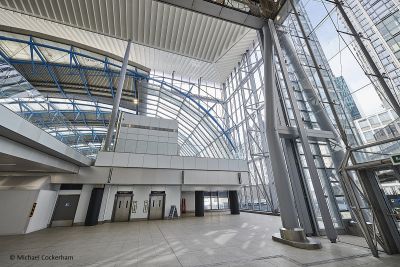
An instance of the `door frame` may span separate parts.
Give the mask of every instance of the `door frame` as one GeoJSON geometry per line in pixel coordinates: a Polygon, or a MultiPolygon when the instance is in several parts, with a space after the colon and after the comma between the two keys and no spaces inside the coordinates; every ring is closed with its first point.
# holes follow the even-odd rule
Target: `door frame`
{"type": "Polygon", "coordinates": [[[161,220],[164,220],[165,214],[166,195],[165,191],[151,191],[151,193],[149,195],[149,203],[148,214],[147,219],[150,220],[151,202],[151,197],[154,196],[162,196],[163,198],[162,212],[162,216],[161,220]]]}
{"type": "Polygon", "coordinates": [[[116,208],[118,197],[119,196],[130,196],[130,203],[127,221],[129,222],[130,220],[132,205],[133,195],[134,197],[133,191],[117,191],[114,197],[114,202],[113,209],[112,213],[111,222],[115,222],[115,216],[116,208]]]}

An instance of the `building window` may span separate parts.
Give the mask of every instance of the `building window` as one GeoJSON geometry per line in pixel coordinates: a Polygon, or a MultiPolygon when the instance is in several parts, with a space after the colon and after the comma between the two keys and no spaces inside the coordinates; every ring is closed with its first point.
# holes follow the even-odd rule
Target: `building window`
{"type": "Polygon", "coordinates": [[[368,120],[373,128],[378,127],[381,125],[379,120],[377,116],[373,116],[369,118],[368,119],[368,120]]]}
{"type": "Polygon", "coordinates": [[[368,130],[370,129],[370,125],[367,120],[361,120],[358,122],[361,129],[364,130],[368,130]]]}
{"type": "Polygon", "coordinates": [[[204,209],[207,210],[222,210],[229,209],[228,191],[216,191],[212,192],[205,192],[204,195],[204,209]]]}

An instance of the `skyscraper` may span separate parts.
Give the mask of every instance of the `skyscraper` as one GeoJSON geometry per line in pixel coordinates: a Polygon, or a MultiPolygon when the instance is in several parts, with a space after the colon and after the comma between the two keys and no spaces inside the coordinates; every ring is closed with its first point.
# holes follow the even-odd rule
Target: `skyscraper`
{"type": "MultiPolygon", "coordinates": [[[[369,52],[380,71],[386,79],[393,92],[398,98],[400,93],[400,2],[396,0],[368,1],[356,0],[346,0],[346,11],[350,19],[357,30],[362,35],[365,44],[369,52]]],[[[358,48],[355,47],[357,57],[366,73],[372,73],[369,67],[358,48]]],[[[386,94],[380,94],[381,97],[386,107],[389,107],[384,95],[386,94]]],[[[374,83],[379,92],[380,88],[378,83],[374,83]]],[[[370,76],[373,82],[375,77],[370,76]]]]}
{"type": "Polygon", "coordinates": [[[338,90],[337,89],[340,99],[341,97],[342,102],[347,106],[350,112],[350,114],[353,120],[361,119],[361,115],[359,110],[352,96],[349,88],[343,76],[339,76],[341,77],[335,77],[335,82],[337,86],[338,90]]]}

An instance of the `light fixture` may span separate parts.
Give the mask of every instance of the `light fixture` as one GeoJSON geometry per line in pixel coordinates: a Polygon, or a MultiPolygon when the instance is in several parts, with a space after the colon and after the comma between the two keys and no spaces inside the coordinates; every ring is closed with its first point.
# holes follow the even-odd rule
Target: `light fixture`
{"type": "Polygon", "coordinates": [[[134,105],[138,105],[139,103],[139,99],[135,98],[133,98],[133,103],[134,105]]]}

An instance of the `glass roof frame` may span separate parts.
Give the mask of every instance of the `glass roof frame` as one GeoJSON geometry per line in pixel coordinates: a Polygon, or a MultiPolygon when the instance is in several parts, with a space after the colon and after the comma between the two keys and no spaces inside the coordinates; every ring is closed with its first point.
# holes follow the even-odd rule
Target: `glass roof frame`
{"type": "MultiPolygon", "coordinates": [[[[15,83],[5,90],[0,91],[0,97],[13,111],[18,113],[25,118],[36,121],[38,125],[62,140],[74,133],[77,141],[69,145],[79,150],[88,149],[90,144],[99,143],[104,137],[104,131],[84,131],[78,127],[85,124],[89,128],[101,124],[103,128],[108,122],[108,117],[111,110],[107,107],[114,97],[115,89],[114,80],[119,74],[120,62],[102,55],[71,46],[30,36],[0,32],[0,55],[4,60],[2,67],[13,68],[15,83]],[[64,127],[52,127],[56,120],[48,119],[51,114],[57,115],[58,124],[68,124],[71,130],[60,130],[64,127]],[[36,74],[33,70],[41,72],[43,81],[36,86],[30,85],[30,80],[34,80],[36,74]],[[104,89],[93,92],[93,84],[102,78],[101,85],[104,89]],[[12,49],[4,49],[4,42],[20,44],[12,49]],[[71,96],[71,92],[84,98],[86,102],[71,96]],[[110,99],[107,105],[98,96],[110,99]],[[39,95],[45,89],[44,93],[49,94],[45,97],[39,95]],[[37,98],[26,93],[31,90],[37,98]],[[73,81],[80,85],[64,84],[73,81]],[[94,140],[87,140],[88,134],[92,136],[94,140]],[[6,51],[15,51],[8,55],[6,51]],[[85,140],[85,147],[80,141],[85,140]],[[74,116],[79,119],[70,119],[74,116]],[[27,74],[26,80],[23,74],[27,74]],[[58,50],[59,54],[53,52],[58,50]]],[[[195,83],[186,80],[159,74],[149,75],[135,67],[129,66],[127,76],[130,80],[124,84],[124,100],[128,102],[133,99],[138,98],[141,102],[122,111],[133,113],[179,120],[179,142],[181,155],[188,156],[202,156],[224,158],[237,158],[236,145],[230,137],[230,130],[225,123],[224,118],[226,111],[221,98],[222,91],[219,85],[202,82],[195,83]]],[[[95,157],[96,151],[92,151],[91,155],[95,157]]]]}

